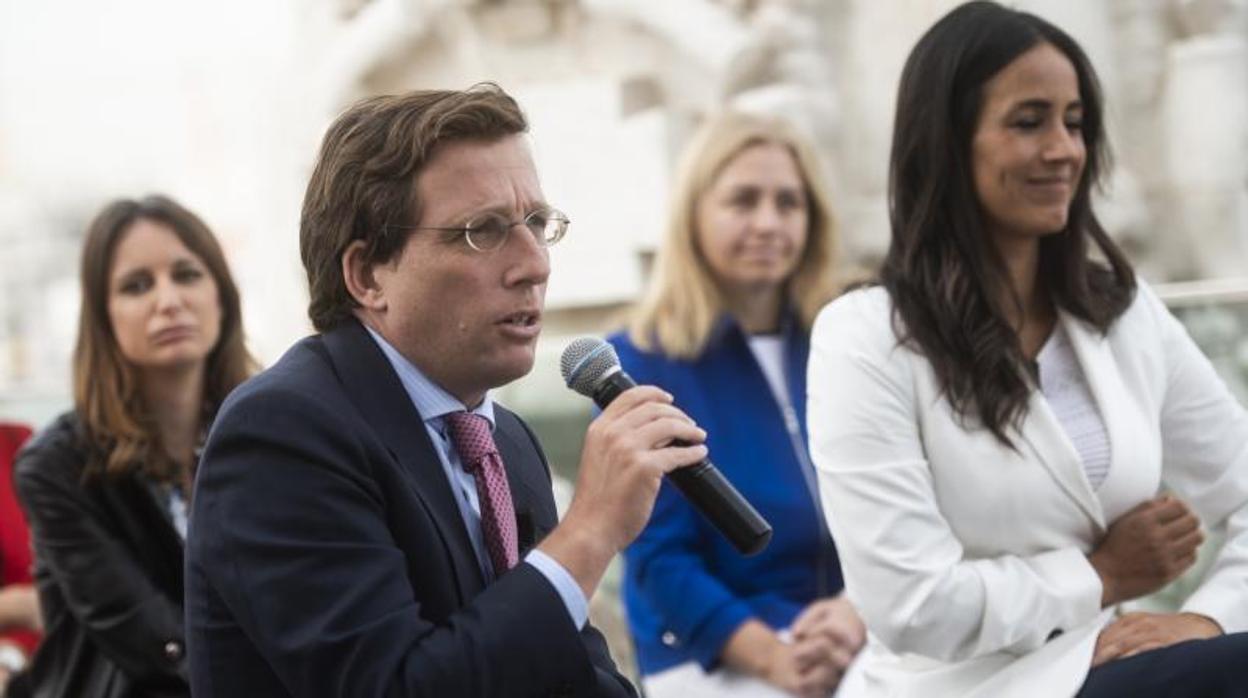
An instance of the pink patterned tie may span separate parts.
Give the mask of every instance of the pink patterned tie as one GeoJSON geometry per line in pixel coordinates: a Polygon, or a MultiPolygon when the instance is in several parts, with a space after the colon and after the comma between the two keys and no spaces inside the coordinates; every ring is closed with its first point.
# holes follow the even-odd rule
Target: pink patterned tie
{"type": "Polygon", "coordinates": [[[502,574],[518,563],[518,542],[516,521],[511,494],[503,463],[491,434],[488,420],[483,416],[466,412],[457,412],[446,415],[450,435],[465,470],[474,476],[481,510],[481,523],[485,541],[496,575],[502,574]]]}

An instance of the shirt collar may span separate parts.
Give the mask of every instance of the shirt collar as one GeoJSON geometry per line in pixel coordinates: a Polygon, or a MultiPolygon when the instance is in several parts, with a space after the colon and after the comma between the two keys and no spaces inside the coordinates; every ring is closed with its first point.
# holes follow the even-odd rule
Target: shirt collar
{"type": "Polygon", "coordinates": [[[445,415],[456,412],[468,411],[487,418],[492,430],[495,425],[493,397],[487,392],[480,405],[470,410],[461,402],[435,383],[372,328],[364,325],[365,329],[377,344],[394,369],[409,397],[424,421],[439,427],[445,415]]]}

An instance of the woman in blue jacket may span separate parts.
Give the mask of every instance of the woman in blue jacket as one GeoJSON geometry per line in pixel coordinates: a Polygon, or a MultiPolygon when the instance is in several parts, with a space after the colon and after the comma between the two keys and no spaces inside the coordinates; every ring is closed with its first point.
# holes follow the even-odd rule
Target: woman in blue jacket
{"type": "Polygon", "coordinates": [[[823,178],[811,145],[783,121],[729,112],[708,122],[687,148],[677,176],[671,210],[651,289],[633,313],[626,331],[610,337],[624,368],[639,382],[661,386],[707,431],[711,457],[718,467],[775,528],[770,546],[756,557],[742,557],[669,484],[664,484],[649,526],[625,554],[624,602],[648,696],[828,696],[863,642],[864,628],[844,595],[838,556],[825,524],[808,455],[804,405],[809,332],[815,314],[834,294],[835,226],[823,178]]]}

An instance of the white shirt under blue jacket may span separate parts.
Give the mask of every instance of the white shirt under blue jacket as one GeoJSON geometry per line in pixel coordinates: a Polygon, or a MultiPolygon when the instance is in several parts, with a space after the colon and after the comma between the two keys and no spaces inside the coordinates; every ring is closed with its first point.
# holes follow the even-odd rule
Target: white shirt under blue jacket
{"type": "Polygon", "coordinates": [[[673,395],[678,406],[706,430],[711,461],[773,526],[774,535],[766,550],[752,557],[741,556],[667,481],[663,484],[650,523],[625,553],[624,605],[642,673],[649,675],[691,660],[713,670],[728,639],[745,621],[753,617],[778,630],[788,627],[804,607],[817,599],[838,594],[843,586],[839,563],[818,502],[814,473],[807,451],[805,404],[809,336],[790,318],[784,324],[785,374],[791,407],[778,402],[740,327],[727,315],[717,323],[702,354],[691,361],[638,350],[623,333],[607,337],[618,352],[623,369],[639,383],[657,385],[673,395]]]}

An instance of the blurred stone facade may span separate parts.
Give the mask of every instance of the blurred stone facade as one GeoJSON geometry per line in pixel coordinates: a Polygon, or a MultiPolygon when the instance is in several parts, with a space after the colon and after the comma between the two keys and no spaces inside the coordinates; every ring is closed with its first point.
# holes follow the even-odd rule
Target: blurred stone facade
{"type": "MultiPolygon", "coordinates": [[[[35,73],[9,70],[0,92],[0,240],[6,261],[0,280],[0,402],[18,391],[62,392],[75,299],[77,242],[88,216],[109,196],[165,189],[200,211],[224,239],[244,293],[246,318],[257,353],[268,362],[308,327],[300,310],[306,293],[296,254],[298,205],[321,132],[334,115],[357,97],[422,87],[459,87],[491,79],[517,95],[532,119],[536,154],[549,198],[573,217],[573,233],[553,253],[551,342],[573,332],[603,328],[639,291],[663,221],[670,167],[681,145],[705,115],[726,105],[784,114],[817,139],[835,191],[847,261],[871,267],[887,246],[886,177],[894,92],[905,56],[921,32],[956,3],[949,0],[313,0],[273,2],[261,16],[242,3],[206,47],[170,40],[171,58],[144,76],[161,109],[137,108],[128,122],[91,139],[84,127],[76,142],[67,122],[40,121],[31,98],[35,73]],[[64,154],[32,146],[54,128],[68,133],[64,154]]],[[[1116,166],[1098,205],[1104,220],[1148,278],[1158,281],[1245,277],[1248,196],[1248,0],[1024,0],[1016,4],[1062,25],[1086,47],[1105,82],[1116,166]]],[[[110,101],[96,110],[114,121],[141,88],[130,73],[87,65],[76,71],[110,101]]],[[[101,66],[118,47],[100,44],[101,66]]],[[[20,39],[26,30],[15,22],[8,31],[20,39]]]]}
{"type": "MultiPolygon", "coordinates": [[[[321,0],[321,19],[305,26],[303,43],[324,53],[319,88],[326,117],[359,96],[424,87],[459,87],[490,79],[516,94],[532,119],[537,161],[548,197],[575,221],[570,236],[553,251],[548,323],[534,375],[501,392],[518,408],[558,419],[577,408],[576,396],[562,395],[554,365],[559,349],[576,333],[602,331],[618,323],[620,312],[639,292],[662,225],[670,166],[685,140],[707,114],[727,106],[786,115],[818,142],[835,191],[847,263],[871,268],[888,244],[886,189],[891,122],[897,81],[906,55],[925,27],[958,3],[947,0],[483,0],[470,2],[395,0],[321,0]]],[[[1097,204],[1103,219],[1147,278],[1155,282],[1246,276],[1248,233],[1248,3],[1244,0],[1030,0],[1016,4],[1062,26],[1084,45],[1100,73],[1109,105],[1109,129],[1117,163],[1097,204]]],[[[578,443],[557,446],[559,463],[575,459],[578,443]]]]}

